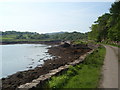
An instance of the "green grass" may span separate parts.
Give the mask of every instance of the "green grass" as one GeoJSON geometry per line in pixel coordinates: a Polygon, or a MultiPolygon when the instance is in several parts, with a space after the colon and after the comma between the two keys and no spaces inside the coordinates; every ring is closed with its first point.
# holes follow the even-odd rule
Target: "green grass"
{"type": "Polygon", "coordinates": [[[103,43],[101,44],[109,45],[117,47],[119,47],[120,49],[120,45],[115,44],[111,43],[103,43]]]}
{"type": "Polygon", "coordinates": [[[106,40],[107,41],[100,42],[97,44],[102,44],[109,45],[113,46],[118,47],[120,48],[120,45],[113,43],[112,41],[106,40]]]}
{"type": "Polygon", "coordinates": [[[54,41],[54,39],[16,39],[16,36],[18,35],[7,35],[3,36],[0,36],[0,40],[2,40],[2,42],[20,42],[24,41],[33,42],[46,41],[54,41]]]}
{"type": "Polygon", "coordinates": [[[73,77],[72,76],[72,80],[71,78],[65,86],[62,87],[65,88],[96,88],[98,83],[97,84],[99,77],[99,70],[96,69],[98,68],[94,68],[87,66],[89,65],[84,65],[82,68],[82,70],[78,71],[78,75],[77,75],[73,77]]]}
{"type": "Polygon", "coordinates": [[[107,40],[103,42],[97,42],[90,40],[92,41],[88,40],[77,40],[72,43],[74,44],[90,44],[88,43],[97,44],[102,44],[109,45],[113,46],[118,47],[120,48],[120,45],[118,45],[110,41],[107,41],[107,40]]]}
{"type": "Polygon", "coordinates": [[[70,66],[70,69],[69,67],[68,71],[65,72],[61,75],[52,77],[51,80],[48,81],[46,85],[47,88],[97,88],[99,84],[99,82],[101,75],[101,67],[102,67],[105,54],[105,52],[106,52],[104,47],[100,47],[96,50],[92,53],[93,54],[88,55],[83,63],[75,66],[73,67],[74,66],[70,66]]]}
{"type": "Polygon", "coordinates": [[[2,38],[2,42],[20,42],[25,41],[32,42],[45,41],[52,41],[52,39],[42,39],[44,40],[40,39],[19,39],[7,38],[2,38]]]}
{"type": "Polygon", "coordinates": [[[75,44],[88,44],[88,41],[84,40],[76,40],[72,43],[75,44]]]}
{"type": "Polygon", "coordinates": [[[76,40],[72,42],[74,43],[72,44],[88,44],[92,43],[93,44],[97,44],[97,42],[90,40],[76,40]]]}

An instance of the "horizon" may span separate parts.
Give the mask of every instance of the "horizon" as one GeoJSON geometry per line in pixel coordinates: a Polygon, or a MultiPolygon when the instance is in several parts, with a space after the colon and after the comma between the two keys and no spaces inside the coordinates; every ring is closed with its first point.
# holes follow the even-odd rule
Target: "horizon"
{"type": "Polygon", "coordinates": [[[91,31],[89,27],[96,21],[98,17],[105,13],[108,13],[112,3],[114,2],[20,2],[22,3],[16,2],[1,2],[0,5],[0,11],[3,11],[0,13],[0,17],[1,21],[0,20],[1,27],[0,25],[1,31],[19,31],[23,32],[27,31],[30,32],[47,33],[62,32],[60,31],[67,32],[71,32],[75,31],[83,33],[91,31]]]}
{"type": "MultiPolygon", "coordinates": [[[[78,32],[76,33],[81,33],[83,32],[75,31],[70,31],[72,32],[66,31],[57,31],[59,32],[55,31],[57,32],[52,32],[42,33],[31,31],[20,31],[10,30],[12,33],[12,31],[19,32],[27,32],[36,33],[43,34],[47,34],[58,33],[62,33],[60,32],[67,33],[65,32],[69,33],[78,32]]],[[[0,31],[1,32],[7,32],[5,31],[0,31]]],[[[89,32],[86,32],[82,34],[88,33],[89,32]]]]}

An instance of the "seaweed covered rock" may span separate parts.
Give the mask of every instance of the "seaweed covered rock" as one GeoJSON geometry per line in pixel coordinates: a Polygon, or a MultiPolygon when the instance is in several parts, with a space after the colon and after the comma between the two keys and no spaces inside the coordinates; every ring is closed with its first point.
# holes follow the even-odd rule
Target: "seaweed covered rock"
{"type": "Polygon", "coordinates": [[[72,46],[70,44],[65,42],[65,43],[60,45],[61,47],[66,48],[72,46]]]}

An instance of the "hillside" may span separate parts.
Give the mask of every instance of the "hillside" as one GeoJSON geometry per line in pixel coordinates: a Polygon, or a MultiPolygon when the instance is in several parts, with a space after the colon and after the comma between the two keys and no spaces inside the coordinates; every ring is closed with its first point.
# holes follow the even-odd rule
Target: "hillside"
{"type": "Polygon", "coordinates": [[[53,33],[41,34],[34,32],[24,32],[10,31],[4,31],[6,32],[1,32],[0,37],[2,38],[2,42],[6,42],[10,41],[8,42],[21,41],[44,41],[59,40],[74,40],[72,41],[77,40],[84,40],[82,39],[86,40],[87,38],[87,33],[73,32],[69,33],[69,32],[53,33]]]}

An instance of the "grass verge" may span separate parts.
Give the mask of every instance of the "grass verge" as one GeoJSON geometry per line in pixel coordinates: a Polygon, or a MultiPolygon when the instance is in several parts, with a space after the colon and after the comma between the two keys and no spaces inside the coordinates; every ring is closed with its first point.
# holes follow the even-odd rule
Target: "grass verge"
{"type": "Polygon", "coordinates": [[[102,43],[102,44],[114,46],[120,48],[120,45],[115,44],[111,43],[102,43]]]}
{"type": "Polygon", "coordinates": [[[74,66],[70,66],[68,70],[61,75],[52,77],[51,80],[48,81],[46,85],[47,88],[57,88],[55,89],[60,88],[97,88],[99,84],[99,82],[101,75],[101,66],[102,68],[104,58],[106,51],[104,47],[100,46],[99,48],[95,50],[92,54],[88,55],[82,64],[77,65],[73,67],[74,66]]]}

